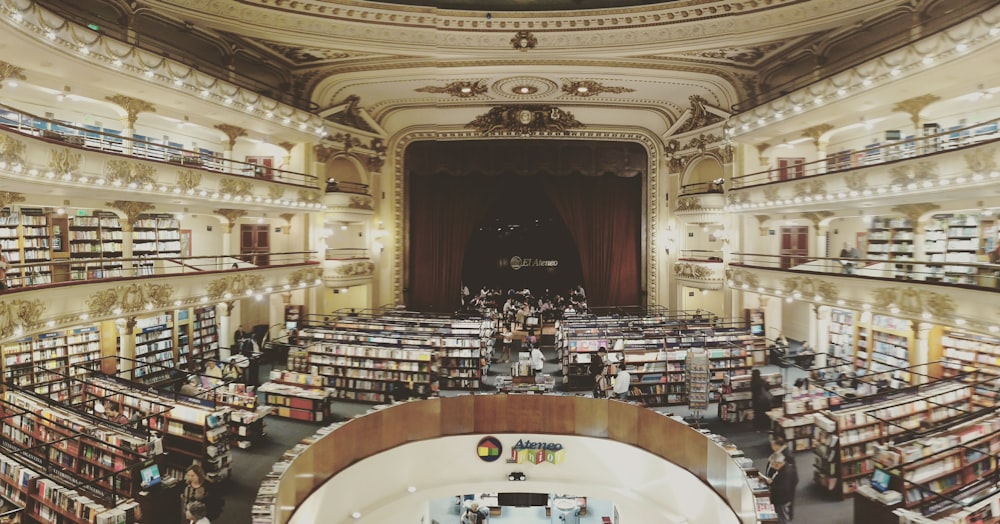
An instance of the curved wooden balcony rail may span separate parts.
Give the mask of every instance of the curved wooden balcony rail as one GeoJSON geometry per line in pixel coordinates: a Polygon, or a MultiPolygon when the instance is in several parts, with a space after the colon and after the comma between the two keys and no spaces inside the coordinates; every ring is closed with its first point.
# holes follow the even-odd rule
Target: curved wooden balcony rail
{"type": "Polygon", "coordinates": [[[657,412],[630,403],[585,397],[534,395],[472,395],[408,402],[377,411],[350,421],[316,441],[293,460],[282,476],[275,505],[276,523],[287,524],[296,509],[319,487],[345,469],[361,460],[410,442],[461,435],[522,433],[578,436],[607,439],[642,449],[689,471],[710,486],[744,524],[757,523],[753,497],[744,473],[728,453],[697,430],[657,412]]]}
{"type": "Polygon", "coordinates": [[[870,144],[866,149],[835,151],[835,145],[828,146],[826,158],[785,168],[775,168],[733,177],[733,189],[746,188],[821,175],[848,171],[863,167],[883,164],[936,154],[974,146],[986,142],[994,142],[1000,140],[1000,118],[963,126],[956,126],[925,136],[918,137],[910,136],[901,137],[897,140],[891,140],[870,144]]]}
{"type": "Polygon", "coordinates": [[[116,131],[87,127],[76,126],[69,122],[39,117],[0,103],[0,125],[23,134],[70,147],[138,158],[150,161],[167,163],[195,169],[203,169],[237,176],[250,177],[314,189],[318,188],[315,176],[257,164],[222,158],[218,153],[203,149],[197,151],[184,149],[173,145],[123,136],[116,131]]]}

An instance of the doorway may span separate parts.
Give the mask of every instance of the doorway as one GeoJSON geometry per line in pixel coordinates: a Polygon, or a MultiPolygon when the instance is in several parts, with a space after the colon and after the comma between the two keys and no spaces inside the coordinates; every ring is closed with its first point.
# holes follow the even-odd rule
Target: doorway
{"type": "Polygon", "coordinates": [[[780,231],[781,235],[781,268],[785,269],[808,262],[808,226],[783,226],[780,231]]]}
{"type": "Polygon", "coordinates": [[[259,266],[265,266],[269,265],[269,226],[266,224],[241,224],[240,242],[240,259],[245,262],[259,266]]]}

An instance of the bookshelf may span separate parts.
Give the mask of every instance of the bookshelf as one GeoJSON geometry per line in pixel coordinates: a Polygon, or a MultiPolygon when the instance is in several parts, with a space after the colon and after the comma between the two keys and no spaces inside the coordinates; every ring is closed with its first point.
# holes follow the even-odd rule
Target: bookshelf
{"type": "Polygon", "coordinates": [[[174,321],[173,314],[167,312],[162,314],[149,317],[138,318],[134,329],[135,345],[135,364],[131,372],[130,379],[135,382],[150,385],[156,385],[170,379],[172,370],[175,366],[174,353],[174,321]]]}
{"type": "MultiPolygon", "coordinates": [[[[725,377],[719,402],[719,416],[723,421],[732,423],[753,420],[753,412],[751,384],[751,374],[746,374],[725,377]]],[[[763,380],[767,383],[774,398],[781,398],[785,393],[783,386],[781,373],[761,374],[763,380]]]]}
{"type": "Polygon", "coordinates": [[[232,409],[224,406],[195,405],[185,402],[176,402],[169,411],[151,416],[148,420],[149,428],[163,433],[163,447],[168,452],[165,456],[165,461],[169,467],[182,471],[193,463],[201,463],[209,480],[216,481],[229,477],[232,459],[229,442],[229,421],[232,409]]]}
{"type": "MultiPolygon", "coordinates": [[[[889,316],[876,314],[866,311],[861,314],[856,331],[856,340],[855,367],[873,373],[901,367],[908,367],[912,365],[911,360],[915,343],[910,321],[889,316]]],[[[904,370],[897,370],[892,373],[892,378],[908,383],[911,381],[910,373],[904,370]]]]}
{"type": "MultiPolygon", "coordinates": [[[[976,372],[965,379],[967,380],[983,379],[1000,376],[1000,338],[964,332],[952,329],[945,329],[940,339],[941,361],[941,372],[943,377],[951,377],[961,374],[976,372]]],[[[931,338],[929,341],[933,347],[935,339],[931,338]]]]}
{"type": "Polygon", "coordinates": [[[330,395],[326,378],[320,375],[277,370],[272,370],[269,377],[269,381],[259,387],[258,391],[264,394],[265,403],[272,407],[272,413],[282,417],[313,422],[323,422],[329,417],[330,395]]]}
{"type": "MultiPolygon", "coordinates": [[[[162,257],[181,256],[179,221],[170,214],[143,214],[138,217],[132,231],[132,251],[133,257],[154,258],[162,257]]],[[[137,264],[137,269],[140,274],[153,274],[153,261],[145,261],[137,264]]]]}
{"type": "MultiPolygon", "coordinates": [[[[22,208],[15,210],[4,208],[0,214],[0,251],[10,265],[50,262],[52,257],[48,219],[42,208],[22,208]]],[[[7,272],[7,285],[12,288],[48,283],[52,282],[51,265],[40,265],[23,268],[10,267],[7,272]]]]}
{"type": "Polygon", "coordinates": [[[95,211],[93,215],[80,215],[72,217],[69,224],[70,259],[98,259],[96,260],[78,260],[71,264],[71,278],[75,280],[114,277],[122,276],[122,264],[121,259],[123,251],[122,243],[123,235],[119,218],[113,212],[95,211]]]}
{"type": "Polygon", "coordinates": [[[887,395],[859,400],[812,414],[815,427],[814,444],[814,481],[823,489],[841,497],[851,496],[864,483],[874,470],[873,456],[879,443],[921,429],[944,425],[961,418],[976,407],[973,386],[947,382],[941,382],[925,386],[914,387],[887,395]]]}
{"type": "Polygon", "coordinates": [[[841,363],[854,362],[856,337],[855,313],[849,310],[831,309],[828,331],[828,354],[834,358],[833,363],[837,364],[841,363]]]}
{"type": "Polygon", "coordinates": [[[781,433],[794,451],[812,450],[815,431],[813,414],[822,410],[829,408],[829,398],[828,393],[815,389],[804,391],[794,390],[786,393],[782,401],[782,406],[769,412],[772,422],[772,431],[781,433]]]}
{"type": "Polygon", "coordinates": [[[765,335],[766,331],[765,314],[764,310],[759,308],[746,308],[744,311],[744,321],[749,330],[750,334],[754,336],[753,353],[754,365],[766,365],[768,356],[767,351],[767,343],[765,335]]]}
{"type": "Polygon", "coordinates": [[[216,316],[217,312],[215,306],[195,307],[193,311],[194,316],[191,326],[191,341],[189,369],[201,369],[203,360],[219,360],[219,354],[218,329],[216,316]]]}
{"type": "MultiPolygon", "coordinates": [[[[0,212],[0,252],[10,265],[21,264],[21,259],[19,231],[20,216],[17,211],[10,208],[3,208],[0,212]]],[[[20,285],[21,276],[19,268],[10,267],[7,272],[7,286],[14,287],[20,285]]]]}
{"type": "Polygon", "coordinates": [[[8,342],[2,346],[4,362],[4,379],[16,386],[57,401],[72,401],[77,393],[70,388],[71,382],[67,377],[75,377],[99,368],[101,355],[101,338],[98,326],[84,326],[70,330],[45,333],[8,342]]]}
{"type": "MultiPolygon", "coordinates": [[[[945,262],[976,263],[980,252],[980,226],[978,218],[970,215],[956,215],[946,219],[947,234],[945,262]]],[[[977,268],[968,266],[944,265],[944,280],[949,283],[978,285],[977,268]]]]}

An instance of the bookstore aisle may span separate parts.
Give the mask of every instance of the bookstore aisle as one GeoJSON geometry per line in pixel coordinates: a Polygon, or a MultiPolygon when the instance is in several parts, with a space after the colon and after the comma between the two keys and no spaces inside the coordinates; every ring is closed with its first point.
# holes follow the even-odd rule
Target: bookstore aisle
{"type": "MultiPolygon", "coordinates": [[[[246,524],[250,519],[251,507],[261,481],[283,453],[324,425],[298,421],[279,417],[267,417],[266,422],[266,437],[248,449],[233,449],[232,476],[222,484],[222,492],[227,500],[222,516],[212,524],[246,524]]],[[[796,462],[799,474],[794,523],[799,524],[853,524],[853,500],[835,501],[818,489],[812,480],[813,454],[807,451],[797,453],[796,462]]],[[[750,422],[724,423],[717,416],[717,406],[713,403],[705,413],[704,426],[711,431],[729,437],[762,470],[771,452],[766,433],[754,431],[750,422]]],[[[367,411],[372,405],[334,401],[331,406],[331,422],[348,418],[367,411]]],[[[786,372],[789,383],[804,375],[803,371],[793,368],[785,370],[772,366],[764,366],[761,373],[786,372]]],[[[555,353],[546,346],[546,372],[556,372],[555,353]]],[[[682,406],[654,408],[658,410],[687,417],[687,408],[682,406]]],[[[266,380],[271,367],[265,364],[260,371],[262,382],[266,380]]],[[[441,524],[458,523],[458,513],[451,509],[454,520],[440,520],[441,524]]],[[[491,374],[510,365],[492,364],[491,374]]],[[[589,395],[582,391],[573,394],[589,395]]],[[[646,524],[624,522],[622,524],[646,524]]]]}

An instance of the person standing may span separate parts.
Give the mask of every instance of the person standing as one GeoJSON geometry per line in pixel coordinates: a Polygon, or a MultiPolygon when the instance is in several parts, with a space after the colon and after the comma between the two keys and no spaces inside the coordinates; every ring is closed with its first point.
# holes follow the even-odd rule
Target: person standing
{"type": "Polygon", "coordinates": [[[607,349],[604,347],[600,347],[597,353],[593,355],[589,367],[589,371],[593,384],[593,394],[594,398],[600,398],[604,396],[606,391],[607,355],[607,349]]]}
{"type": "Polygon", "coordinates": [[[503,333],[502,334],[502,352],[499,362],[509,362],[511,357],[511,349],[513,342],[513,333],[510,324],[505,324],[503,333]]]}
{"type": "Polygon", "coordinates": [[[761,431],[767,430],[769,425],[766,412],[771,409],[771,395],[767,383],[762,377],[759,369],[754,369],[751,374],[751,380],[750,385],[751,389],[753,413],[753,426],[756,430],[761,431]]]}
{"type": "Polygon", "coordinates": [[[205,504],[199,501],[195,501],[188,504],[185,509],[185,515],[186,521],[190,524],[212,524],[206,515],[206,508],[205,504]]]}
{"type": "Polygon", "coordinates": [[[614,397],[623,400],[628,400],[631,377],[630,373],[627,370],[627,366],[623,356],[618,365],[618,372],[615,378],[613,389],[614,397]]]}
{"type": "Polygon", "coordinates": [[[537,345],[532,345],[531,354],[531,360],[533,369],[536,377],[543,375],[544,361],[544,354],[537,345]]]}
{"type": "Polygon", "coordinates": [[[842,272],[845,274],[853,274],[855,269],[856,259],[860,257],[860,255],[857,249],[846,242],[844,242],[843,247],[840,253],[840,257],[843,259],[853,259],[851,260],[841,260],[842,268],[842,272]]]}
{"type": "Polygon", "coordinates": [[[187,468],[184,477],[185,484],[181,496],[181,506],[182,510],[186,515],[189,505],[196,502],[200,503],[204,506],[208,497],[208,482],[203,468],[197,464],[193,464],[187,468]]]}
{"type": "Polygon", "coordinates": [[[778,518],[780,524],[786,524],[792,522],[795,491],[798,481],[796,469],[788,464],[784,454],[779,452],[770,455],[768,468],[774,472],[771,477],[764,476],[766,480],[770,485],[771,500],[775,507],[778,518]]]}

